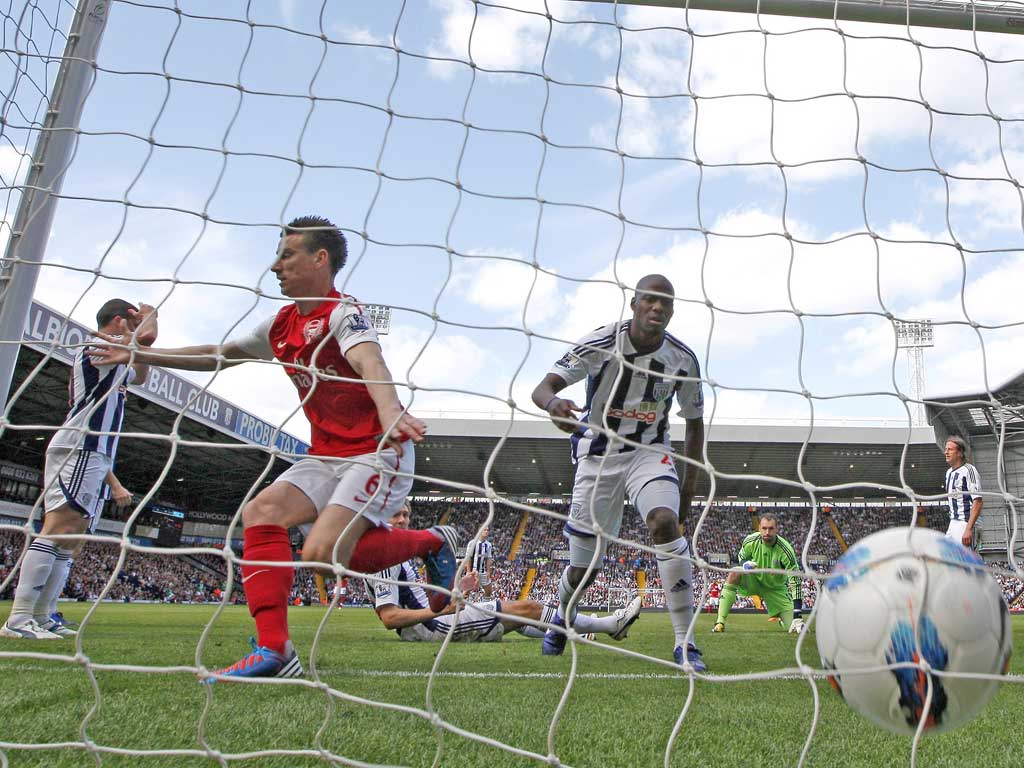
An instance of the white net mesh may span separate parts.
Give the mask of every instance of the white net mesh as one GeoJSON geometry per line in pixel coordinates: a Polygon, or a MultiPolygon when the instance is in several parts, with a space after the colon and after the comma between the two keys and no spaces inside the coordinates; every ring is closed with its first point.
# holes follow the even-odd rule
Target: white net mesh
{"type": "MultiPolygon", "coordinates": [[[[391,313],[383,350],[408,405],[418,415],[491,417],[496,444],[476,453],[465,482],[417,464],[422,488],[474,494],[503,503],[457,505],[451,521],[473,533],[487,520],[504,551],[524,546],[542,557],[498,569],[507,600],[530,579],[534,599],[556,600],[565,501],[531,501],[515,480],[509,446],[522,422],[538,417],[529,393],[566,346],[597,325],[627,317],[636,279],[654,271],[674,280],[678,299],[672,329],[700,355],[709,424],[784,422],[799,431],[792,460],[775,474],[699,458],[702,499],[696,537],[698,606],[724,571],[757,506],[770,503],[800,554],[809,598],[841,547],[882,526],[911,523],[922,500],[943,516],[936,487],[920,485],[912,462],[914,390],[897,353],[895,321],[930,318],[936,344],[929,361],[936,392],[969,392],[992,405],[996,385],[1018,372],[1021,346],[1018,286],[1024,270],[1024,46],[1017,35],[744,14],[548,0],[337,3],[145,2],[114,0],[35,298],[88,327],[95,307],[114,294],[160,307],[162,347],[228,340],[284,306],[269,271],[282,221],[309,212],[330,216],[349,238],[350,258],[337,287],[391,313]],[[876,475],[870,454],[832,456],[851,471],[816,475],[804,460],[826,425],[884,422],[906,428],[898,463],[876,475]],[[854,494],[895,498],[882,514],[854,494]]],[[[745,667],[710,658],[712,687],[678,673],[663,645],[614,646],[571,637],[569,667],[499,671],[444,644],[423,668],[391,668],[393,659],[357,661],[361,632],[329,612],[310,626],[301,654],[310,661],[303,680],[260,680],[253,688],[197,687],[194,680],[234,653],[229,628],[239,554],[208,543],[237,540],[242,499],[208,501],[236,455],[258,456],[247,493],[258,491],[310,434],[287,379],[275,364],[149,380],[151,399],[174,416],[126,429],[121,465],[138,456],[136,502],[127,521],[88,538],[81,591],[91,606],[73,647],[0,650],[0,668],[17,672],[20,697],[64,666],[77,673],[47,734],[34,732],[24,712],[0,728],[0,765],[69,748],[97,763],[160,756],[218,762],[308,761],[348,765],[465,761],[619,764],[630,754],[587,728],[597,684],[672,684],[669,718],[649,723],[657,760],[681,765],[750,749],[693,708],[724,688],[722,709],[795,675],[803,710],[783,752],[791,762],[844,756],[849,743],[822,714],[817,656],[802,637],[788,666],[745,667]],[[168,597],[155,578],[219,604],[216,610],[161,618],[151,631],[186,636],[188,653],[163,656],[120,642],[99,598],[168,597]],[[537,701],[541,728],[511,720],[485,693],[467,705],[456,682],[547,685],[506,694],[537,701]],[[167,520],[151,504],[192,510],[191,547],[147,547],[167,520]],[[282,726],[284,736],[227,735],[244,715],[235,702],[282,726]],[[403,749],[355,733],[408,733],[403,749]],[[134,734],[120,731],[110,717],[132,723],[134,706],[147,718],[134,734]],[[712,731],[700,748],[686,745],[687,728],[712,731]],[[488,714],[486,727],[463,715],[465,706],[488,714]],[[208,451],[226,455],[226,464],[204,467],[208,451]],[[233,513],[202,517],[204,503],[233,513]]],[[[4,235],[8,238],[75,7],[65,1],[10,2],[3,10],[1,173],[4,187],[4,235]]],[[[77,343],[57,320],[55,333],[30,335],[43,357],[25,358],[3,422],[7,463],[41,470],[41,447],[64,414],[47,360],[66,359],[77,343]]],[[[664,604],[649,538],[636,522],[625,525],[585,605],[616,607],[640,570],[648,574],[647,608],[664,604]]],[[[1015,600],[1018,483],[1000,472],[986,488],[992,513],[1005,521],[1005,564],[994,569],[1015,600]]],[[[0,520],[7,559],[0,584],[11,589],[33,527],[12,508],[0,520]]],[[[1009,32],[1021,29],[1024,4],[967,5],[995,13],[1009,32]]],[[[293,596],[316,599],[313,578],[301,572],[293,596]]],[[[562,496],[569,486],[550,481],[534,492],[562,496]]],[[[1019,718],[1005,717],[1000,733],[1019,732],[1019,718]]],[[[441,436],[424,453],[446,450],[441,436]]]]}

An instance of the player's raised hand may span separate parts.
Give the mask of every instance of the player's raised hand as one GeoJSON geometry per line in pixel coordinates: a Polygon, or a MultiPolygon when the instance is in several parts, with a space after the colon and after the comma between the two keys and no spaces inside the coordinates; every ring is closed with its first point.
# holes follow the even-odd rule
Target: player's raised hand
{"type": "Polygon", "coordinates": [[[547,411],[553,423],[561,430],[568,433],[573,433],[578,429],[575,423],[574,413],[580,413],[583,409],[581,408],[571,400],[555,396],[547,405],[547,411]]]}
{"type": "Polygon", "coordinates": [[[95,336],[97,340],[88,347],[87,353],[90,360],[94,365],[106,365],[129,364],[131,356],[131,350],[124,347],[125,335],[119,335],[96,332],[95,336]]]}
{"type": "Polygon", "coordinates": [[[479,587],[479,575],[475,572],[471,572],[464,574],[459,583],[459,589],[465,594],[466,594],[476,591],[479,587]]]}
{"type": "Polygon", "coordinates": [[[139,302],[139,310],[129,310],[130,319],[129,326],[139,344],[146,346],[152,345],[156,340],[158,331],[157,324],[157,310],[153,306],[139,302]]]}

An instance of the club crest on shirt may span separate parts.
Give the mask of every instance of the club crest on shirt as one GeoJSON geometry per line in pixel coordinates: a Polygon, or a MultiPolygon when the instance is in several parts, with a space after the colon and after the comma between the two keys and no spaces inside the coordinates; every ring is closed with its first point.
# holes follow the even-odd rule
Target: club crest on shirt
{"type": "Polygon", "coordinates": [[[351,329],[354,332],[363,332],[368,331],[370,327],[367,318],[361,314],[355,313],[348,316],[351,329]]]}
{"type": "Polygon", "coordinates": [[[323,318],[315,318],[308,321],[303,328],[303,335],[306,343],[311,344],[317,342],[323,337],[324,327],[324,322],[323,318]]]}
{"type": "Polygon", "coordinates": [[[663,401],[670,396],[674,387],[674,382],[670,381],[661,381],[656,383],[653,388],[653,399],[656,401],[663,401]]]}
{"type": "Polygon", "coordinates": [[[555,363],[559,367],[571,370],[578,367],[582,363],[580,357],[571,352],[568,352],[555,363]]]}

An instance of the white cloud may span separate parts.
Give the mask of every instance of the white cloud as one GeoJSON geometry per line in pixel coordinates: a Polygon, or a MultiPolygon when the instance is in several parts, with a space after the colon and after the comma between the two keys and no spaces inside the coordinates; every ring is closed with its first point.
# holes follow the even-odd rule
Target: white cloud
{"type": "Polygon", "coordinates": [[[375,34],[369,29],[365,27],[351,24],[339,23],[331,26],[331,31],[332,37],[346,42],[367,45],[378,45],[391,46],[391,40],[375,34]]]}
{"type": "Polygon", "coordinates": [[[524,324],[524,309],[528,309],[525,321],[530,326],[544,322],[560,311],[560,302],[557,276],[539,270],[515,253],[491,253],[496,258],[460,259],[450,287],[461,293],[469,303],[491,315],[489,320],[495,324],[519,326],[524,324]]]}
{"type": "MultiPolygon", "coordinates": [[[[432,55],[467,61],[471,60],[485,69],[493,69],[537,71],[545,49],[549,21],[538,13],[544,13],[543,4],[536,2],[509,2],[509,6],[518,9],[486,8],[461,0],[431,0],[432,6],[436,8],[441,16],[442,35],[428,52],[432,55]],[[535,13],[523,13],[518,10],[529,10],[535,13]]],[[[436,76],[446,77],[452,74],[451,66],[441,62],[432,62],[433,70],[436,76]]]]}
{"type": "MultiPolygon", "coordinates": [[[[1024,176],[1024,148],[987,156],[983,159],[962,161],[947,169],[952,175],[982,180],[971,180],[949,179],[949,204],[955,207],[980,213],[972,219],[982,231],[1007,230],[1017,233],[1024,233],[1024,197],[1019,187],[1012,184],[1011,175],[1019,182],[1024,176]]],[[[945,193],[939,197],[944,203],[945,193]]]]}
{"type": "Polygon", "coordinates": [[[0,182],[5,186],[16,186],[23,183],[31,163],[31,155],[23,148],[13,146],[4,142],[0,147],[0,182]]]}

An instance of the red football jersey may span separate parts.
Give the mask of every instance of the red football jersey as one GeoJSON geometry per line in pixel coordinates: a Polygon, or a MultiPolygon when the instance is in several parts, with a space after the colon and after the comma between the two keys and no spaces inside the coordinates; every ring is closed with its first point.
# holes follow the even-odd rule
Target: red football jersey
{"type": "Polygon", "coordinates": [[[345,352],[358,344],[368,342],[378,343],[377,334],[355,299],[332,290],[327,299],[349,299],[349,304],[326,299],[309,315],[299,314],[296,304],[290,304],[256,328],[252,335],[236,343],[260,359],[281,361],[304,403],[303,410],[311,426],[311,455],[347,457],[375,452],[383,431],[375,405],[365,385],[345,357],[345,352]],[[349,381],[325,377],[340,377],[349,381]]]}

